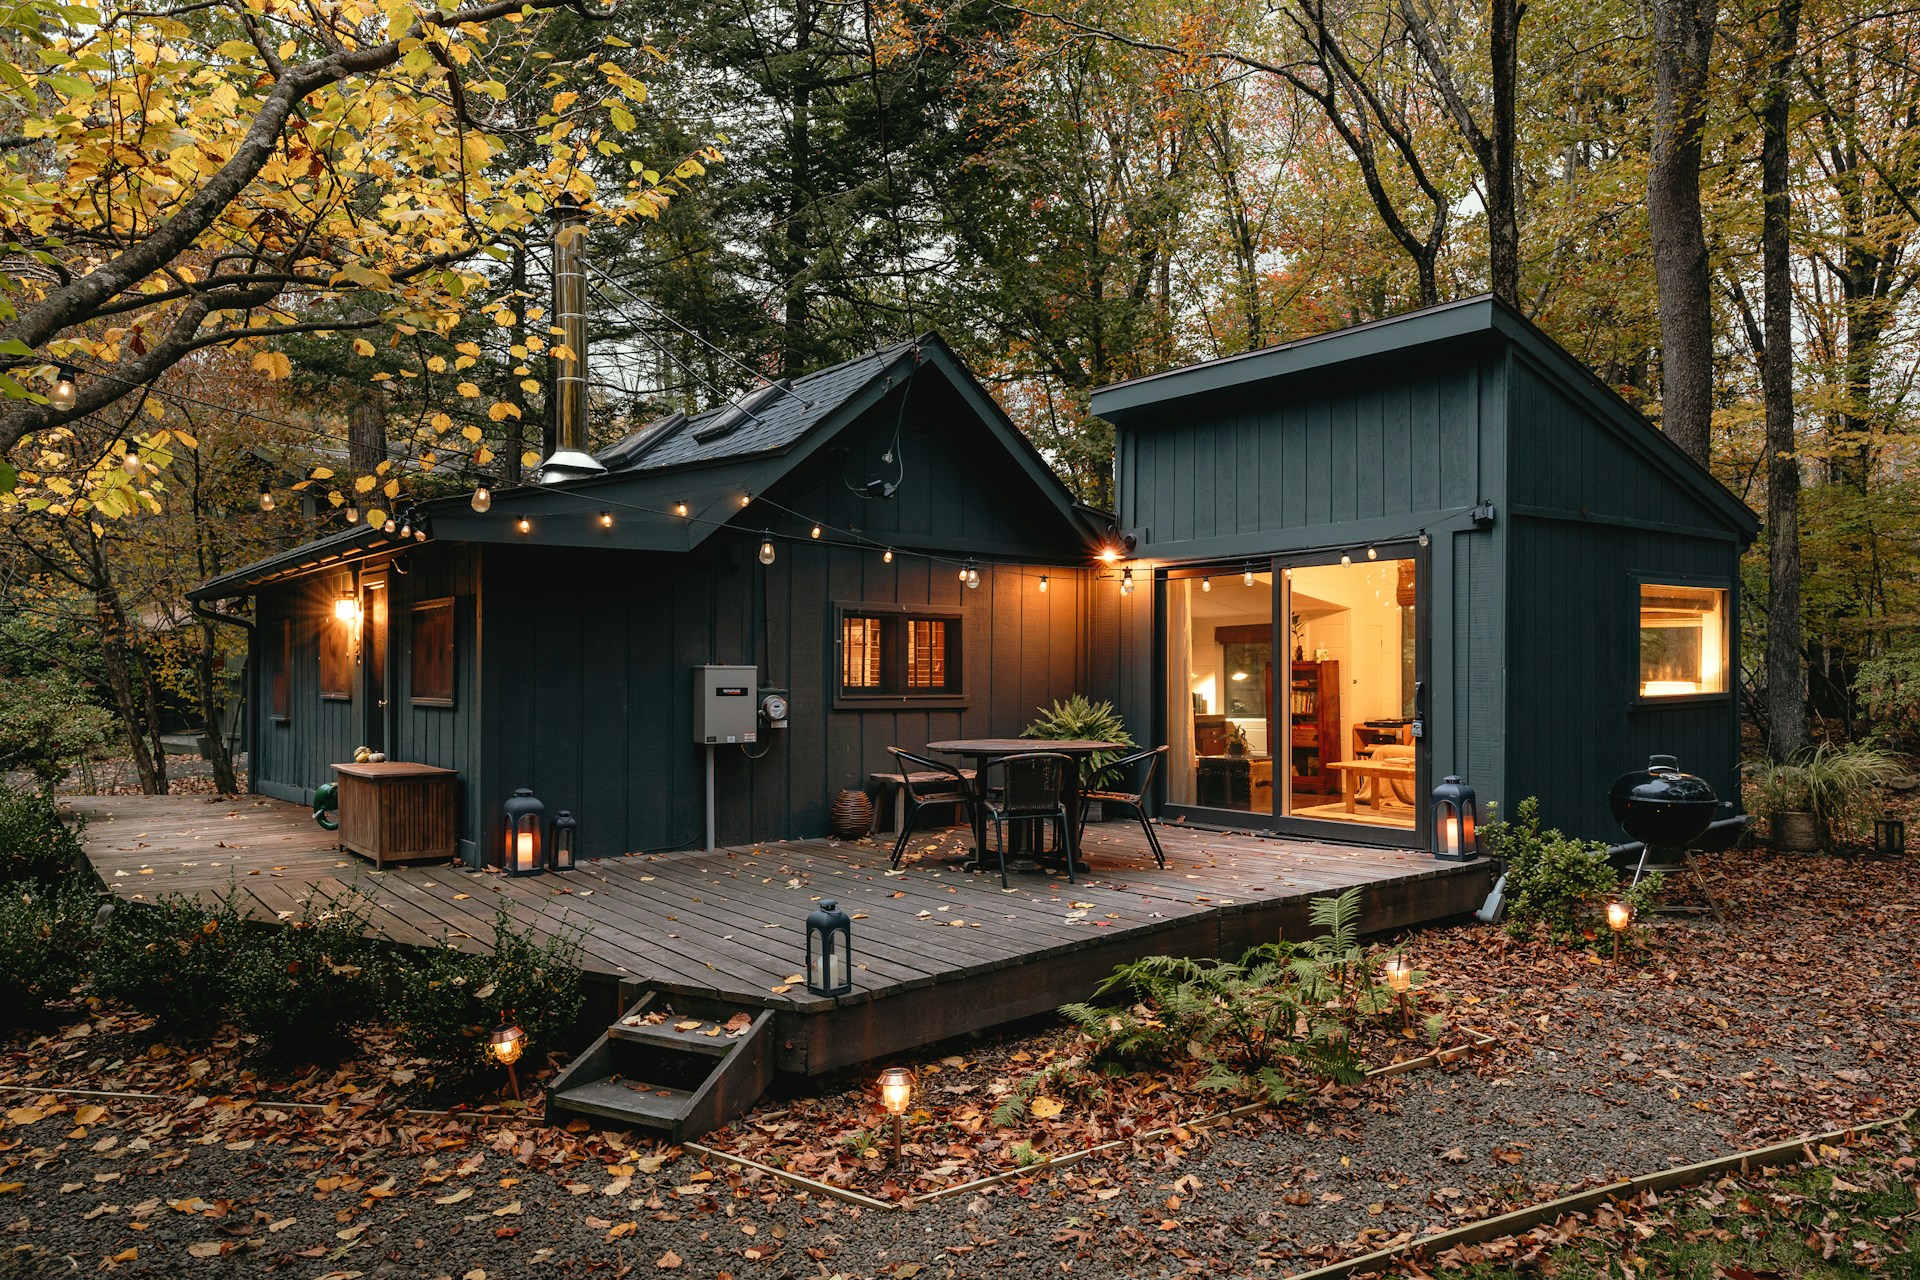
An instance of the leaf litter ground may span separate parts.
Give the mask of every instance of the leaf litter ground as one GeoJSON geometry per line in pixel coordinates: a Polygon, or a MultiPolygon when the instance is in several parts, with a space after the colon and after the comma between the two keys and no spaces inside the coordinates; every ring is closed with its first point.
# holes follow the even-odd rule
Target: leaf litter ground
{"type": "MultiPolygon", "coordinates": [[[[1206,1130],[1191,1130],[900,1213],[832,1202],[766,1176],[623,1135],[544,1129],[531,1117],[414,1117],[397,1108],[417,1098],[413,1068],[374,1040],[356,1057],[292,1080],[254,1072],[235,1037],[204,1050],[153,1049],[129,1014],[77,1009],[63,1026],[13,1037],[0,1060],[0,1083],[26,1087],[0,1102],[0,1275],[128,1274],[479,1277],[679,1271],[698,1276],[884,1276],[1285,1274],[1615,1178],[1895,1113],[1920,1096],[1920,895],[1913,860],[1890,864],[1741,851],[1710,860],[1728,922],[1661,921],[1616,968],[1594,953],[1513,940],[1478,925],[1422,931],[1406,941],[1456,1023],[1500,1036],[1499,1049],[1206,1130]],[[78,1099],[40,1091],[52,1085],[169,1094],[165,1103],[78,1099]],[[326,1105],[306,1111],[273,1105],[296,1096],[326,1105]]],[[[912,1142],[913,1187],[948,1162],[947,1179],[998,1168],[1021,1141],[1049,1154],[1130,1124],[1137,1133],[1231,1100],[1195,1096],[1179,1077],[1126,1079],[1107,1105],[1062,1089],[1056,1114],[967,1128],[996,1095],[1075,1048],[1066,1031],[1043,1027],[931,1049],[915,1066],[924,1086],[912,1142]]],[[[834,1174],[882,1162],[842,1139],[882,1127],[865,1075],[807,1085],[811,1097],[775,1097],[712,1140],[834,1174]]]]}

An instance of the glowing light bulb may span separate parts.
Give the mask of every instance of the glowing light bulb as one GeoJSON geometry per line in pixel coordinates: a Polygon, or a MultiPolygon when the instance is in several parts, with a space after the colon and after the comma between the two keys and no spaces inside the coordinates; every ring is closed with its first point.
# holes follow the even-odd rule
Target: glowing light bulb
{"type": "Polygon", "coordinates": [[[887,548],[883,553],[883,563],[892,563],[894,558],[894,553],[891,548],[887,548]]]}
{"type": "Polygon", "coordinates": [[[1043,574],[1039,576],[1038,590],[1042,593],[1047,593],[1049,589],[1049,580],[1048,575],[1043,574]]]}
{"type": "Polygon", "coordinates": [[[516,527],[518,532],[523,535],[530,533],[531,527],[530,521],[527,517],[523,516],[517,521],[516,527]]]}
{"type": "Polygon", "coordinates": [[[690,511],[688,503],[683,500],[675,503],[675,514],[680,517],[684,518],[688,516],[690,511]]]}
{"type": "Polygon", "coordinates": [[[408,539],[412,537],[413,531],[412,518],[409,513],[402,521],[399,528],[399,536],[403,539],[408,539]]]}
{"type": "Polygon", "coordinates": [[[1378,552],[1376,547],[1369,545],[1366,550],[1367,560],[1373,561],[1378,559],[1378,552]]]}
{"type": "Polygon", "coordinates": [[[424,526],[416,528],[414,536],[417,542],[423,543],[428,539],[427,531],[424,526]]]}
{"type": "Polygon", "coordinates": [[[382,527],[382,532],[389,534],[395,533],[397,529],[397,524],[393,517],[389,516],[384,520],[382,527]]]}
{"type": "Polygon", "coordinates": [[[1430,535],[1423,529],[1418,536],[1418,544],[1422,547],[1426,547],[1431,543],[1430,535]]]}
{"type": "Polygon", "coordinates": [[[604,511],[599,514],[598,521],[601,527],[605,529],[609,529],[613,527],[614,519],[611,512],[604,511]]]}
{"type": "Polygon", "coordinates": [[[1255,586],[1255,572],[1252,566],[1248,565],[1245,569],[1242,576],[1244,585],[1250,587],[1255,586]]]}
{"type": "Polygon", "coordinates": [[[121,459],[121,465],[126,474],[130,477],[139,477],[142,472],[142,464],[136,448],[130,445],[127,451],[121,459]]]}
{"type": "Polygon", "coordinates": [[[346,522],[351,525],[359,523],[360,517],[360,513],[356,505],[350,503],[346,506],[344,514],[346,522]]]}
{"type": "Polygon", "coordinates": [[[1203,576],[1201,583],[1201,589],[1203,593],[1211,593],[1211,585],[1210,576],[1203,576]]]}
{"type": "Polygon", "coordinates": [[[878,1085],[884,1107],[889,1114],[899,1116],[906,1112],[912,1096],[915,1078],[905,1068],[891,1067],[882,1072],[878,1080],[878,1085]]]}
{"type": "Polygon", "coordinates": [[[810,529],[810,536],[814,539],[819,539],[822,535],[822,526],[815,522],[810,529]]]}
{"type": "Polygon", "coordinates": [[[268,512],[274,509],[275,501],[270,489],[263,486],[259,493],[259,507],[261,511],[268,512]]]}
{"type": "Polygon", "coordinates": [[[1352,558],[1350,554],[1343,551],[1340,557],[1340,564],[1343,566],[1351,566],[1352,562],[1352,558]]]}
{"type": "Polygon", "coordinates": [[[1104,563],[1111,564],[1117,561],[1120,557],[1119,551],[1111,546],[1104,546],[1097,557],[1104,563]]]}
{"type": "Polygon", "coordinates": [[[750,504],[752,497],[751,493],[742,493],[739,504],[743,509],[750,504]]]}
{"type": "Polygon", "coordinates": [[[1129,595],[1133,593],[1135,585],[1133,571],[1130,567],[1123,570],[1120,588],[1122,595],[1129,595]]]}
{"type": "Polygon", "coordinates": [[[471,508],[474,512],[483,514],[490,510],[492,499],[490,488],[484,484],[477,487],[471,496],[470,503],[471,508]]]}
{"type": "Polygon", "coordinates": [[[970,562],[964,574],[965,585],[970,589],[977,589],[982,579],[977,568],[970,562]]]}
{"type": "Polygon", "coordinates": [[[57,410],[65,411],[74,408],[77,400],[77,373],[73,367],[68,365],[60,365],[57,370],[55,383],[48,397],[50,406],[57,410]]]}

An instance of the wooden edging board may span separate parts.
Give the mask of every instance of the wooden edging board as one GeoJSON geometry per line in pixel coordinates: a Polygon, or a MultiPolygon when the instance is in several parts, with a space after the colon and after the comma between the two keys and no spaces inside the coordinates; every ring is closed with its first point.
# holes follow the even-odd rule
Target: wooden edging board
{"type": "MultiPolygon", "coordinates": [[[[1166,1136],[1176,1128],[1203,1129],[1270,1108],[1271,1103],[1257,1102],[1046,1159],[896,1202],[885,1201],[780,1169],[737,1154],[691,1142],[680,1143],[683,1149],[767,1174],[801,1188],[864,1207],[882,1210],[907,1210],[938,1199],[975,1191],[1007,1180],[1041,1175],[1104,1153],[1166,1136]]],[[[1438,1065],[1497,1043],[1494,1036],[1476,1035],[1472,1042],[1370,1070],[1367,1079],[1383,1078],[1432,1065],[1438,1065]]]]}
{"type": "MultiPolygon", "coordinates": [[[[185,1104],[202,1095],[168,1095],[139,1092],[96,1090],[58,1085],[30,1086],[0,1084],[0,1092],[128,1102],[185,1104]]],[[[408,1117],[474,1121],[484,1123],[502,1123],[533,1120],[525,1114],[404,1108],[396,1108],[391,1114],[408,1117]]],[[[321,1103],[292,1100],[272,1100],[251,1096],[230,1100],[252,1108],[272,1110],[309,1110],[324,1111],[331,1107],[338,1111],[350,1110],[352,1103],[321,1103]]]]}
{"type": "Polygon", "coordinates": [[[1799,1138],[1672,1169],[1645,1174],[1414,1239],[1305,1272],[1293,1273],[1288,1280],[1340,1280],[1353,1274],[1379,1270],[1412,1253],[1440,1252],[1462,1245],[1516,1236],[1569,1214],[1586,1211],[1614,1199],[1630,1197],[1645,1191],[1663,1191],[1702,1183],[1723,1173],[1794,1166],[1810,1162],[1808,1151],[1822,1145],[1846,1145],[1855,1137],[1910,1122],[1917,1110],[1910,1109],[1899,1116],[1799,1138]]]}

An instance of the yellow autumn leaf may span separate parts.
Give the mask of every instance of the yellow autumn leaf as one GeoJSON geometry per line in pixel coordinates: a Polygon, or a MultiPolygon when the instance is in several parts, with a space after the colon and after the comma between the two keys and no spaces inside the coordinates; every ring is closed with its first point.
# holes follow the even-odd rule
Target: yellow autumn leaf
{"type": "Polygon", "coordinates": [[[259,352],[252,358],[251,369],[266,373],[271,380],[281,380],[290,376],[291,368],[289,357],[282,352],[259,352]]]}
{"type": "Polygon", "coordinates": [[[400,492],[400,484],[398,479],[389,479],[383,488],[383,492],[384,496],[390,499],[397,498],[400,492]]]}
{"type": "Polygon", "coordinates": [[[478,398],[481,393],[477,385],[470,382],[461,382],[456,389],[458,394],[464,398],[478,398]]]}
{"type": "Polygon", "coordinates": [[[521,411],[515,406],[506,402],[496,402],[489,408],[488,415],[492,421],[499,422],[511,417],[517,419],[522,417],[521,411]]]}
{"type": "Polygon", "coordinates": [[[1029,1109],[1031,1115],[1036,1119],[1050,1119],[1059,1115],[1064,1109],[1064,1103],[1051,1097],[1041,1096],[1033,1099],[1029,1109]]]}
{"type": "Polygon", "coordinates": [[[446,371],[447,365],[446,359],[438,354],[427,358],[426,367],[430,372],[439,373],[446,371]]]}
{"type": "Polygon", "coordinates": [[[364,493],[371,491],[377,482],[375,476],[368,475],[359,477],[354,481],[355,492],[364,493]]]}
{"type": "Polygon", "coordinates": [[[444,413],[435,413],[430,420],[430,428],[437,433],[443,433],[449,430],[453,426],[451,417],[444,413]]]}
{"type": "Polygon", "coordinates": [[[364,338],[355,338],[352,344],[355,354],[364,357],[370,357],[374,355],[376,350],[373,344],[364,338]]]}

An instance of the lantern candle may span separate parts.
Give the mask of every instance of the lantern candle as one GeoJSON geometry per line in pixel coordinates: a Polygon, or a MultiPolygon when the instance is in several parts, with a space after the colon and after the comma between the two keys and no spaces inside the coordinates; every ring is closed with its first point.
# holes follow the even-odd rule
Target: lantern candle
{"type": "Polygon", "coordinates": [[[1432,793],[1435,848],[1433,852],[1436,859],[1452,861],[1472,861],[1478,856],[1476,828],[1477,824],[1477,802],[1474,790],[1457,776],[1449,775],[1432,793]]]}
{"type": "Polygon", "coordinates": [[[538,874],[544,869],[546,835],[544,805],[526,788],[517,789],[503,807],[502,819],[505,835],[502,857],[503,868],[511,877],[538,874]]]}
{"type": "Polygon", "coordinates": [[[809,993],[829,998],[851,992],[851,936],[850,917],[838,908],[836,900],[823,900],[818,909],[809,914],[805,922],[807,957],[807,984],[809,993]]]}

